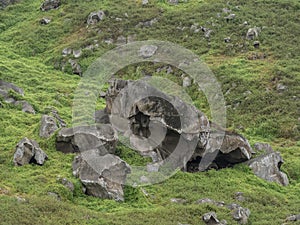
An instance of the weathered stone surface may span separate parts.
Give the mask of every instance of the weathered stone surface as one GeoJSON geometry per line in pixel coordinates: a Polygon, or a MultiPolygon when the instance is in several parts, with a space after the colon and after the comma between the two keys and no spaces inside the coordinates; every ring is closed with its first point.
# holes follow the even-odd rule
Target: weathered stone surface
{"type": "Polygon", "coordinates": [[[173,198],[169,200],[173,203],[182,204],[188,203],[187,202],[187,200],[186,199],[178,198],[173,198]]]}
{"type": "Polygon", "coordinates": [[[66,178],[62,178],[61,180],[60,178],[60,182],[67,188],[72,192],[73,192],[75,188],[73,183],[67,179],[66,178]]]}
{"type": "Polygon", "coordinates": [[[142,0],[142,5],[147,5],[149,2],[149,0],[142,0]]]}
{"type": "Polygon", "coordinates": [[[95,113],[95,121],[96,123],[105,124],[109,124],[110,122],[109,114],[107,113],[105,109],[103,110],[97,110],[95,113]]]}
{"type": "Polygon", "coordinates": [[[300,221],[300,214],[296,215],[292,215],[287,217],[286,220],[287,221],[300,221]]]}
{"type": "Polygon", "coordinates": [[[227,20],[225,21],[229,22],[231,20],[235,19],[236,15],[237,14],[230,14],[224,18],[227,20]]]}
{"type": "Polygon", "coordinates": [[[39,165],[43,165],[45,161],[46,159],[47,161],[48,157],[44,151],[40,149],[40,148],[37,142],[33,140],[27,139],[29,138],[24,138],[17,144],[15,153],[13,161],[15,166],[22,166],[30,163],[34,163],[39,165]]]}
{"type": "Polygon", "coordinates": [[[65,57],[66,56],[71,55],[73,50],[70,48],[64,48],[62,51],[62,55],[65,57]]]}
{"type": "Polygon", "coordinates": [[[22,109],[22,111],[27,113],[34,114],[36,113],[32,105],[30,105],[27,101],[23,100],[21,101],[15,101],[14,103],[16,106],[21,105],[22,109]]]}
{"type": "Polygon", "coordinates": [[[113,199],[117,201],[124,201],[124,196],[123,187],[126,181],[126,177],[129,172],[130,174],[130,167],[122,160],[118,157],[112,154],[100,155],[99,154],[98,150],[90,150],[76,157],[73,163],[73,174],[78,177],[86,188],[86,194],[97,197],[105,199],[113,199]]]}
{"type": "Polygon", "coordinates": [[[274,151],[271,146],[267,143],[258,143],[258,142],[254,144],[254,149],[258,151],[258,152],[269,153],[273,153],[274,151]]]}
{"type": "Polygon", "coordinates": [[[0,97],[2,97],[6,103],[12,104],[17,105],[15,106],[21,105],[22,109],[23,112],[32,113],[30,114],[35,114],[35,110],[34,109],[27,101],[23,100],[18,100],[11,96],[10,95],[10,91],[13,91],[22,96],[24,96],[24,92],[22,89],[11,83],[6,82],[2,80],[0,80],[0,97]]]}
{"type": "Polygon", "coordinates": [[[87,22],[88,25],[92,25],[97,23],[105,18],[105,12],[101,10],[100,10],[96,12],[91,12],[88,17],[87,22]]]}
{"type": "Polygon", "coordinates": [[[232,215],[234,219],[234,220],[239,221],[240,224],[247,224],[248,220],[249,217],[251,212],[250,211],[248,208],[238,207],[236,207],[233,211],[232,215]]]}
{"type": "Polygon", "coordinates": [[[283,160],[279,152],[270,152],[272,153],[267,153],[260,156],[256,158],[249,160],[249,161],[245,163],[253,170],[254,174],[261,178],[271,182],[276,182],[279,184],[286,186],[290,183],[289,182],[287,175],[281,171],[280,170],[281,165],[283,164],[283,160]]]}
{"type": "Polygon", "coordinates": [[[41,119],[41,124],[39,134],[41,137],[48,138],[55,132],[58,128],[55,118],[52,117],[47,115],[43,115],[41,119]]]}
{"type": "MultiPolygon", "coordinates": [[[[213,124],[214,129],[211,130],[209,122],[205,115],[193,106],[186,103],[177,97],[167,95],[143,81],[135,81],[113,80],[106,94],[106,112],[111,114],[111,122],[117,130],[123,133],[128,137],[133,148],[137,150],[141,155],[148,156],[156,149],[163,160],[165,159],[175,151],[175,158],[181,158],[182,162],[171,162],[184,168],[187,162],[187,171],[193,172],[205,170],[208,168],[215,168],[217,169],[226,167],[249,160],[251,158],[253,151],[247,140],[240,135],[222,130],[213,124]],[[206,157],[208,163],[199,168],[199,164],[203,156],[206,147],[210,147],[212,151],[211,157],[206,157]],[[191,151],[192,158],[185,159],[188,152],[191,151]],[[180,116],[178,111],[185,112],[184,116],[180,116]],[[178,148],[187,150],[178,152],[178,148]],[[222,138],[225,132],[224,141],[222,138]],[[142,97],[144,96],[153,96],[151,97],[142,97]],[[192,145],[195,141],[195,146],[192,145]]],[[[149,170],[156,169],[158,164],[148,165],[149,170]]]]}
{"type": "Polygon", "coordinates": [[[234,197],[235,197],[236,200],[242,202],[246,200],[246,198],[245,198],[243,193],[241,192],[236,192],[234,197]]]}
{"type": "Polygon", "coordinates": [[[169,0],[169,3],[172,4],[177,5],[178,4],[178,0],[169,0]]]}
{"type": "Polygon", "coordinates": [[[80,76],[82,75],[82,72],[81,67],[76,60],[69,59],[69,61],[68,61],[70,64],[71,65],[73,74],[76,74],[80,76]]]}
{"type": "Polygon", "coordinates": [[[82,54],[82,50],[80,49],[76,50],[73,50],[73,55],[75,58],[79,58],[82,54]]]}
{"type": "Polygon", "coordinates": [[[192,79],[189,77],[184,77],[183,80],[183,87],[190,87],[192,84],[192,79]]]}
{"type": "Polygon", "coordinates": [[[142,46],[139,53],[140,53],[140,55],[144,58],[149,58],[153,56],[156,52],[158,48],[157,46],[151,45],[144,45],[146,46],[142,46]]]}
{"type": "Polygon", "coordinates": [[[249,28],[246,35],[246,39],[251,40],[255,39],[254,38],[258,37],[260,30],[259,28],[255,27],[251,28],[249,28]]]}
{"type": "Polygon", "coordinates": [[[0,80],[0,96],[4,98],[4,101],[7,97],[8,99],[9,91],[12,90],[21,95],[24,96],[24,92],[23,89],[22,89],[11,83],[6,82],[2,80],[0,80]]]}
{"type": "Polygon", "coordinates": [[[226,225],[227,223],[227,221],[225,220],[219,221],[215,212],[207,212],[209,213],[205,213],[202,217],[203,220],[206,224],[211,225],[226,225]]]}
{"type": "Polygon", "coordinates": [[[49,24],[51,21],[51,19],[45,17],[40,20],[40,24],[45,25],[49,24]]]}
{"type": "Polygon", "coordinates": [[[144,22],[139,22],[136,26],[137,28],[144,27],[151,27],[156,23],[158,22],[157,18],[152,18],[154,19],[143,21],[144,22]]]}
{"type": "Polygon", "coordinates": [[[93,149],[97,149],[99,154],[100,155],[104,155],[109,153],[114,154],[117,141],[117,135],[111,125],[105,124],[94,126],[85,126],[70,128],[64,128],[59,131],[56,141],[56,149],[65,153],[77,153],[87,151],[93,149]]]}
{"type": "Polygon", "coordinates": [[[0,9],[3,8],[7,7],[7,6],[18,2],[20,0],[0,0],[0,9]]]}
{"type": "Polygon", "coordinates": [[[40,7],[40,8],[42,11],[46,11],[58,8],[61,5],[61,1],[59,0],[45,0],[40,7]]]}

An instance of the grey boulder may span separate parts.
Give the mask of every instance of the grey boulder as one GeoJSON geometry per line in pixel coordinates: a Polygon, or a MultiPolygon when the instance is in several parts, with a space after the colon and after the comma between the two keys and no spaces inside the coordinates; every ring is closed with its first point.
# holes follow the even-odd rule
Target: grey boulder
{"type": "Polygon", "coordinates": [[[117,135],[115,131],[111,125],[105,124],[94,126],[83,126],[71,128],[64,128],[60,130],[57,136],[56,141],[56,149],[64,153],[77,153],[87,151],[93,149],[98,149],[99,155],[104,155],[109,153],[114,154],[117,141],[117,135]]]}
{"type": "Polygon", "coordinates": [[[58,128],[55,118],[47,115],[43,115],[41,119],[41,124],[39,133],[40,137],[49,138],[58,128]]]}
{"type": "Polygon", "coordinates": [[[28,139],[29,138],[24,138],[17,144],[16,149],[13,160],[15,166],[22,166],[30,163],[34,163],[39,165],[43,165],[46,159],[47,161],[48,157],[45,152],[41,149],[36,141],[28,139]]]}
{"type": "Polygon", "coordinates": [[[274,182],[275,182],[284,186],[288,186],[289,182],[287,175],[281,171],[280,170],[281,165],[283,164],[283,160],[279,152],[270,152],[257,157],[257,158],[252,159],[245,163],[253,170],[253,171],[255,175],[267,181],[274,182]]]}
{"type": "Polygon", "coordinates": [[[118,157],[112,154],[100,155],[99,154],[98,150],[94,149],[85,152],[76,157],[73,163],[73,174],[80,179],[85,187],[85,194],[104,199],[113,199],[117,201],[124,201],[124,193],[123,188],[125,184],[127,175],[130,173],[130,167],[122,160],[118,157]]]}

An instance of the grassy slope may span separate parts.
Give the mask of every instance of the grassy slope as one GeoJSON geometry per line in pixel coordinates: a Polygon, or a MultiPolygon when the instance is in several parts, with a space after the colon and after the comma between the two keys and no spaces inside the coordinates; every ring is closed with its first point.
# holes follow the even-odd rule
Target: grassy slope
{"type": "MultiPolygon", "coordinates": [[[[182,2],[177,6],[171,6],[161,1],[151,1],[150,5],[143,7],[139,1],[91,1],[87,2],[64,0],[61,9],[48,12],[38,11],[40,1],[27,0],[0,11],[0,78],[14,83],[25,90],[25,99],[32,103],[37,112],[36,116],[25,114],[18,109],[5,104],[0,110],[1,115],[0,120],[0,224],[82,224],[86,223],[105,224],[174,224],[182,223],[201,224],[201,214],[215,209],[220,219],[225,219],[231,224],[237,224],[232,220],[229,210],[208,205],[195,205],[194,200],[207,197],[228,203],[234,202],[234,192],[243,191],[248,200],[240,204],[251,209],[250,224],[281,224],[286,216],[290,214],[299,213],[300,178],[299,125],[299,104],[293,96],[299,97],[300,70],[299,63],[299,17],[300,4],[295,0],[274,2],[266,0],[251,2],[230,1],[230,5],[226,5],[226,1],[216,0],[207,1],[191,0],[186,3],[182,2]],[[240,104],[236,107],[228,107],[228,127],[244,134],[252,144],[257,141],[263,141],[271,143],[275,149],[281,152],[285,160],[283,169],[290,176],[291,186],[283,187],[268,183],[256,177],[244,165],[235,168],[196,174],[186,174],[179,172],[164,183],[144,188],[150,195],[145,197],[141,189],[126,188],[126,203],[119,203],[87,197],[82,194],[80,183],[72,176],[71,169],[72,156],[59,153],[54,149],[54,137],[44,141],[38,137],[40,115],[46,113],[53,107],[57,109],[62,117],[70,124],[71,118],[72,95],[80,78],[55,69],[55,64],[62,59],[61,54],[62,49],[69,46],[74,48],[88,45],[97,39],[101,45],[96,52],[85,52],[79,63],[85,68],[96,58],[113,47],[102,43],[103,38],[116,38],[120,35],[137,34],[137,40],[157,39],[174,42],[192,50],[208,63],[222,85],[224,95],[230,89],[225,97],[228,105],[240,104]],[[50,160],[42,167],[32,165],[16,168],[11,163],[16,143],[25,136],[37,140],[49,156],[50,160]],[[96,26],[103,31],[99,34],[86,28],[85,19],[89,13],[98,9],[107,10],[110,17],[121,17],[123,21],[116,21],[108,18],[96,26]],[[252,41],[243,40],[248,28],[254,26],[265,26],[259,38],[262,47],[257,50],[252,47],[252,41]],[[177,25],[190,27],[194,22],[214,30],[209,44],[201,33],[194,34],[187,29],[183,31],[176,29],[177,25]],[[57,181],[57,177],[66,177],[75,183],[75,192],[71,193],[57,181]],[[235,20],[228,23],[223,19],[222,8],[229,7],[237,15],[235,20]],[[136,23],[158,17],[159,22],[150,28],[135,28],[136,23]],[[177,197],[188,199],[188,205],[179,205],[170,203],[170,198],[177,197]],[[266,54],[267,58],[263,60],[247,60],[253,53],[266,54]],[[49,191],[58,193],[63,198],[61,202],[46,196],[49,191]],[[39,25],[39,20],[44,16],[52,18],[52,22],[46,26],[39,25]],[[289,87],[281,94],[275,89],[279,82],[289,87]],[[18,203],[15,196],[22,196],[28,200],[23,203],[18,203]],[[226,45],[222,39],[231,35],[232,42],[226,45]],[[247,98],[242,94],[249,90],[253,93],[247,98]],[[240,25],[245,21],[249,21],[249,27],[240,25]],[[221,13],[221,17],[217,18],[217,13],[221,13]],[[123,13],[129,14],[127,19],[123,13]]],[[[203,112],[208,110],[200,99],[201,95],[195,94],[193,87],[188,92],[203,112]]],[[[133,161],[132,156],[138,162],[143,160],[129,151],[120,148],[123,158],[133,161]]],[[[142,65],[140,70],[153,71],[153,65],[142,65]]],[[[119,73],[131,77],[132,67],[119,73]]],[[[178,82],[177,78],[168,77],[178,82]]]]}

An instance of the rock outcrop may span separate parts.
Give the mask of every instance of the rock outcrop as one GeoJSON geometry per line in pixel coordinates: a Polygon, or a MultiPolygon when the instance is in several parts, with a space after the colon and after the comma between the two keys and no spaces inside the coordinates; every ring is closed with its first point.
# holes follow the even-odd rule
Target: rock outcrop
{"type": "Polygon", "coordinates": [[[193,106],[184,102],[180,98],[168,95],[151,86],[146,81],[135,81],[113,80],[106,94],[106,112],[111,114],[111,122],[118,131],[125,134],[129,139],[132,147],[138,151],[142,155],[150,156],[155,150],[163,159],[167,159],[170,155],[174,156],[171,163],[183,168],[187,165],[187,171],[194,171],[205,170],[210,167],[212,162],[215,168],[224,168],[250,159],[253,152],[247,140],[240,135],[223,131],[215,125],[210,123],[205,115],[193,106]],[[210,147],[212,153],[210,158],[206,156],[208,162],[203,168],[199,168],[199,164],[203,156],[206,147],[210,147]],[[225,132],[225,135],[223,143],[220,149],[213,149],[221,140],[225,132]],[[184,116],[180,115],[179,111],[184,112],[184,116]],[[180,149],[186,149],[182,152],[180,149]]]}
{"type": "Polygon", "coordinates": [[[16,149],[13,160],[15,166],[22,166],[27,164],[32,163],[40,165],[43,165],[46,159],[47,161],[48,157],[45,152],[41,149],[36,141],[28,139],[29,138],[24,138],[17,144],[16,149]]]}

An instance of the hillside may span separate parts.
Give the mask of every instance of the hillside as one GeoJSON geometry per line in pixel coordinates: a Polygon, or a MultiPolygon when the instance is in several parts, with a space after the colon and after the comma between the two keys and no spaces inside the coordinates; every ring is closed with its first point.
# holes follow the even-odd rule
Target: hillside
{"type": "MultiPolygon", "coordinates": [[[[237,203],[250,209],[251,213],[247,224],[267,225],[272,224],[300,224],[300,221],[284,222],[288,216],[300,213],[300,68],[300,3],[296,0],[223,1],[219,0],[179,0],[177,5],[165,0],[151,0],[145,5],[144,1],[98,0],[81,1],[71,0],[62,0],[58,8],[50,10],[40,10],[42,1],[32,0],[0,1],[0,79],[24,89],[24,96],[14,91],[9,92],[9,96],[19,101],[25,100],[32,105],[35,114],[22,112],[20,105],[10,104],[0,96],[0,224],[150,224],[176,225],[181,224],[205,224],[201,219],[206,212],[215,211],[220,220],[225,219],[228,224],[240,224],[232,218],[231,210],[208,203],[197,205],[196,200],[207,198],[226,204],[237,203]],[[68,126],[73,126],[72,109],[75,92],[85,72],[94,61],[116,47],[129,42],[157,40],[175,43],[197,55],[211,70],[221,86],[226,106],[226,129],[239,133],[248,139],[252,147],[258,142],[269,143],[275,151],[280,152],[284,162],[281,168],[288,176],[290,185],[283,186],[260,179],[243,163],[226,169],[194,173],[178,171],[175,175],[161,183],[143,187],[125,186],[125,201],[104,200],[85,195],[82,190],[82,184],[72,173],[72,162],[75,154],[64,154],[56,150],[55,142],[58,131],[48,139],[39,137],[41,116],[55,110],[68,126]],[[25,137],[36,140],[49,157],[43,166],[31,164],[20,167],[14,166],[13,160],[16,144],[25,137]],[[97,21],[87,22],[90,13],[102,10],[105,16],[97,21]],[[74,183],[74,191],[70,190],[60,182],[62,177],[74,183]],[[236,199],[236,192],[242,192],[245,199],[240,202],[236,199]],[[175,198],[186,200],[179,203],[170,200],[175,198]],[[254,34],[247,32],[253,27],[254,34]]],[[[114,77],[134,80],[148,75],[162,77],[182,86],[181,70],[161,63],[143,62],[120,69],[114,77]]],[[[211,112],[204,93],[194,84],[184,88],[194,105],[211,119],[211,112]]],[[[146,164],[148,160],[123,145],[117,145],[117,154],[129,164],[139,165],[146,164]]],[[[98,99],[96,109],[104,109],[105,101],[98,99]]]]}

